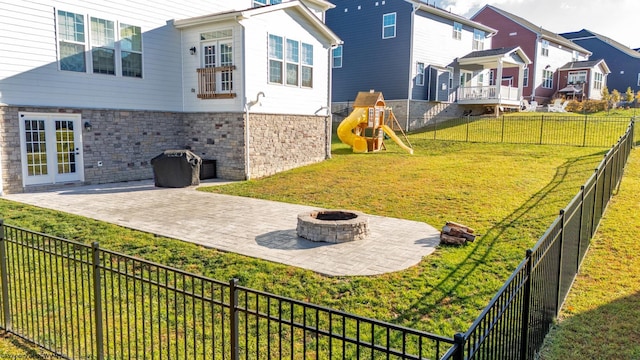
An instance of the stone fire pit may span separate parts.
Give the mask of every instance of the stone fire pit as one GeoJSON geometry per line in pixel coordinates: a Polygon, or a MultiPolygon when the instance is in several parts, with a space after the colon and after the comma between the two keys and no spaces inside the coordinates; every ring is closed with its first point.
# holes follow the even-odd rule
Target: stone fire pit
{"type": "Polygon", "coordinates": [[[370,233],[368,225],[368,217],[363,213],[355,211],[339,210],[314,210],[314,211],[302,213],[298,215],[297,228],[297,235],[312,241],[320,241],[334,243],[341,243],[345,242],[365,239],[370,233]]]}

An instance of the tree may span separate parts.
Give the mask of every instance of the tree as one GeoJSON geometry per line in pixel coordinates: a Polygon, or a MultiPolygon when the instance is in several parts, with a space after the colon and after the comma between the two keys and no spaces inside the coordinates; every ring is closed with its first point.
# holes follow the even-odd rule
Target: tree
{"type": "Polygon", "coordinates": [[[630,106],[634,99],[634,95],[635,95],[631,87],[628,87],[625,93],[625,99],[626,105],[624,105],[628,108],[630,106]]]}
{"type": "Polygon", "coordinates": [[[621,96],[620,92],[616,89],[614,89],[611,93],[611,99],[610,97],[611,103],[612,103],[611,108],[615,109],[620,101],[621,100],[621,96]]]}
{"type": "Polygon", "coordinates": [[[609,92],[608,87],[604,86],[602,89],[602,94],[601,92],[602,98],[603,102],[604,100],[605,110],[607,110],[608,112],[610,103],[611,98],[611,94],[609,92]]]}

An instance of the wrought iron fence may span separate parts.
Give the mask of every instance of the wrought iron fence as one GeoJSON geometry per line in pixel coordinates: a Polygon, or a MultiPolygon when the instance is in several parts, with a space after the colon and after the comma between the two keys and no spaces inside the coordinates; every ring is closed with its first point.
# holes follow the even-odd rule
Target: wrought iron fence
{"type": "Polygon", "coordinates": [[[97,243],[88,245],[7,225],[0,222],[0,279],[2,286],[0,324],[3,329],[64,358],[77,359],[320,359],[336,358],[439,359],[453,345],[453,339],[355,315],[239,286],[236,280],[226,283],[100,248],[97,243]]]}
{"type": "Polygon", "coordinates": [[[594,233],[609,201],[622,178],[624,168],[633,145],[634,125],[633,120],[628,126],[627,131],[606,154],[594,173],[581,188],[579,192],[563,210],[533,248],[526,251],[526,256],[503,286],[468,330],[455,336],[456,345],[442,358],[447,359],[532,359],[541,346],[568,293],[594,233]]]}
{"type": "Polygon", "coordinates": [[[586,116],[582,117],[557,115],[541,115],[539,116],[502,116],[497,118],[490,116],[468,116],[463,118],[434,121],[418,132],[414,133],[411,137],[426,139],[472,142],[553,145],[565,145],[589,147],[609,147],[615,144],[619,137],[625,130],[629,123],[629,118],[599,117],[586,116]]]}

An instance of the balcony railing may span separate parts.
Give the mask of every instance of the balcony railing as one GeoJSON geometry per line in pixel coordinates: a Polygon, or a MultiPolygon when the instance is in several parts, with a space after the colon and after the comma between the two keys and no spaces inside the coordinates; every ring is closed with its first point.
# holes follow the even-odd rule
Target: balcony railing
{"type": "Polygon", "coordinates": [[[233,72],[236,68],[234,64],[229,66],[201,68],[197,68],[198,80],[198,90],[197,97],[201,99],[210,99],[233,98],[237,95],[233,91],[233,72]]]}
{"type": "Polygon", "coordinates": [[[458,101],[488,100],[499,100],[497,99],[519,101],[518,88],[507,86],[500,86],[500,97],[498,97],[496,86],[474,86],[464,87],[462,86],[458,88],[458,101]]]}

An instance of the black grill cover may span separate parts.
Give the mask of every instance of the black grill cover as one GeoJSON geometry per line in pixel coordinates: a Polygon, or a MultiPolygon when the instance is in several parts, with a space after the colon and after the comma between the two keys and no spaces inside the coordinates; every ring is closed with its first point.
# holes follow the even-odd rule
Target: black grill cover
{"type": "Polygon", "coordinates": [[[181,187],[185,187],[193,185],[199,185],[200,169],[202,161],[200,157],[188,150],[167,150],[155,157],[151,161],[151,165],[153,166],[155,187],[170,187],[174,188],[181,187]]]}

